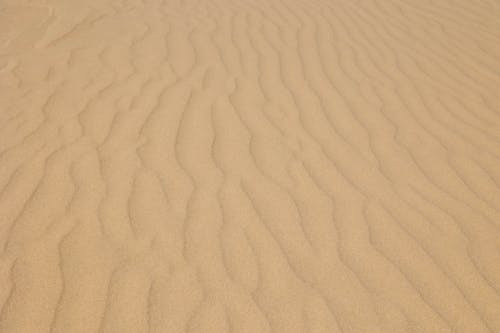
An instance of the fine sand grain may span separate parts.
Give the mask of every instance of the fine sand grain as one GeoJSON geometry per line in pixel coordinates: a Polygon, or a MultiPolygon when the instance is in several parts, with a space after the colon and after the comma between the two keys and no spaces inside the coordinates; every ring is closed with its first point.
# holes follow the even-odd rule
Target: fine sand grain
{"type": "Polygon", "coordinates": [[[334,333],[451,332],[465,333],[500,332],[500,1],[493,0],[0,0],[0,333],[134,333],[315,332],[334,333]]]}

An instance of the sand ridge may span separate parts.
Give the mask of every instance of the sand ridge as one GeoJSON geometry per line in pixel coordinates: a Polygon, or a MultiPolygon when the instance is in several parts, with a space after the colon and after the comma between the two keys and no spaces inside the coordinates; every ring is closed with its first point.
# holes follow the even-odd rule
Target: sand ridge
{"type": "Polygon", "coordinates": [[[66,332],[371,332],[500,332],[500,2],[492,0],[453,1],[235,0],[3,0],[0,5],[0,333],[66,332]]]}

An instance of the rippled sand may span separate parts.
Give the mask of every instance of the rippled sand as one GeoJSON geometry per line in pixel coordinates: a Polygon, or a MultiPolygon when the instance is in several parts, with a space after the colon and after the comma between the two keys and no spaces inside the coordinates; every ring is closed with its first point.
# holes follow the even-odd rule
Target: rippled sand
{"type": "Polygon", "coordinates": [[[362,0],[0,0],[0,333],[58,333],[293,332],[439,332],[500,332],[500,3],[496,0],[362,0]]]}

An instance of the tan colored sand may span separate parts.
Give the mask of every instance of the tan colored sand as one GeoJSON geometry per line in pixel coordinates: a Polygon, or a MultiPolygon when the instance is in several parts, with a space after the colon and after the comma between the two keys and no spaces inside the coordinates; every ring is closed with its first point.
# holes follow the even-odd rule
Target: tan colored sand
{"type": "Polygon", "coordinates": [[[500,332],[500,2],[493,0],[362,0],[0,0],[0,333],[57,333],[294,332],[461,332],[465,333],[500,332]]]}

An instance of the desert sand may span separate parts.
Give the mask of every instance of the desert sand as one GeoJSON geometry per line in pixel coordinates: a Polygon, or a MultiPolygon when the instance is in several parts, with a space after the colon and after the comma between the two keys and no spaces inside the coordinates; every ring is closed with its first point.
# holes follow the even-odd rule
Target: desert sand
{"type": "Polygon", "coordinates": [[[396,332],[500,332],[500,1],[490,0],[0,0],[0,333],[18,333],[263,332],[387,333],[396,332]]]}

